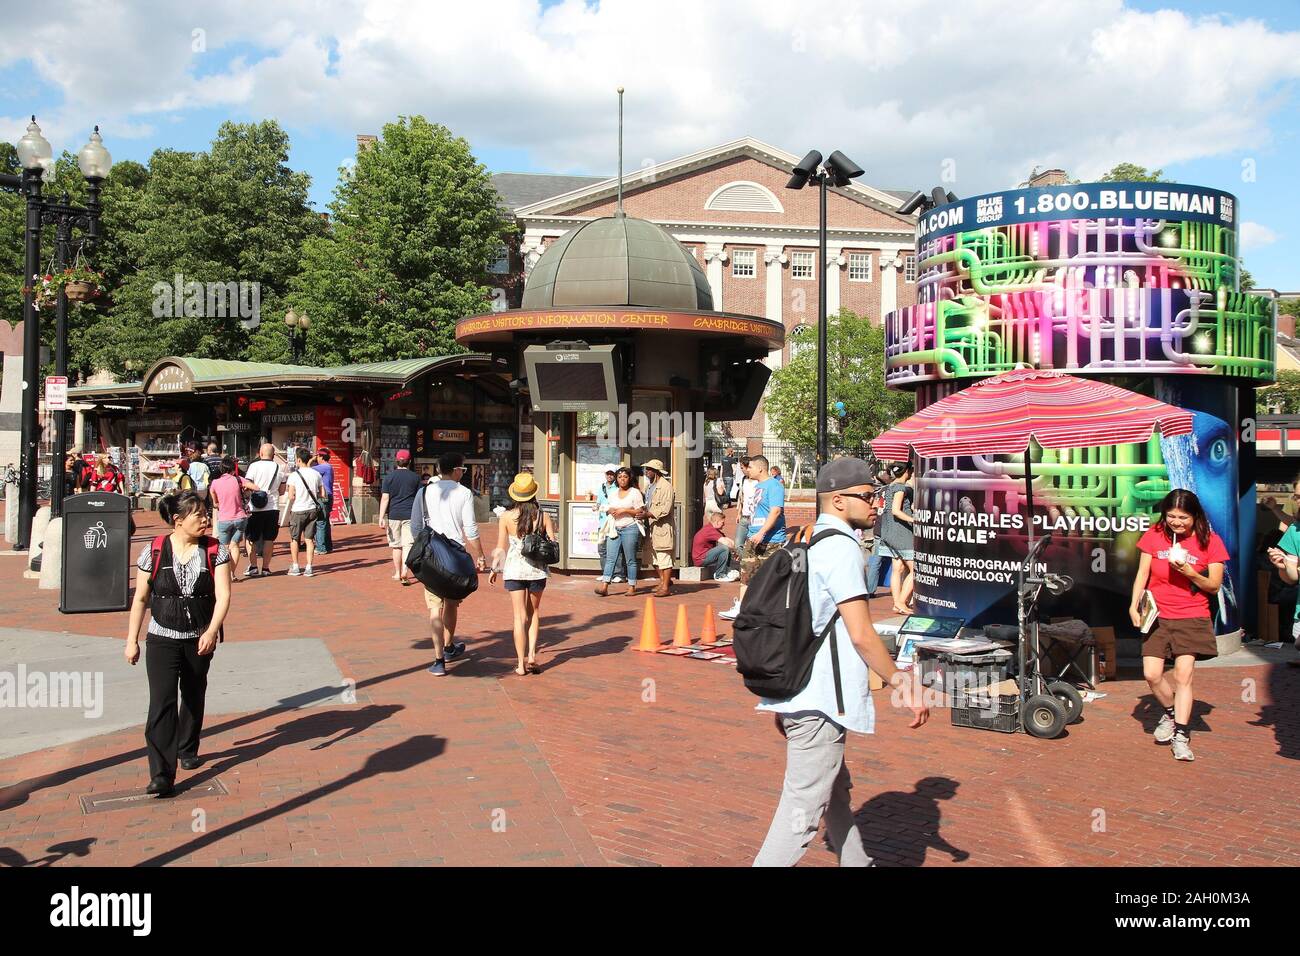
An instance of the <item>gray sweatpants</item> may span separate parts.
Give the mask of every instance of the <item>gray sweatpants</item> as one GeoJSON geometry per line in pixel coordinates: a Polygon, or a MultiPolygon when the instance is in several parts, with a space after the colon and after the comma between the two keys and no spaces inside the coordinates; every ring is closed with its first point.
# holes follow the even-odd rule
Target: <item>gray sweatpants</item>
{"type": "Polygon", "coordinates": [[[865,852],[854,819],[850,801],[851,779],[844,761],[845,731],[820,713],[804,713],[796,715],[779,715],[787,739],[787,765],[781,798],[767,836],[754,862],[754,866],[793,866],[800,860],[816,833],[821,819],[825,813],[829,844],[838,853],[841,866],[870,866],[872,861],[865,852]]]}

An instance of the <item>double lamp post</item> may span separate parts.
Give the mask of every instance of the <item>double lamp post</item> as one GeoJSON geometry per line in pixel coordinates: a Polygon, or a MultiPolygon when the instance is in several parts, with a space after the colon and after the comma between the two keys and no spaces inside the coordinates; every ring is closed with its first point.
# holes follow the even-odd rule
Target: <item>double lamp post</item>
{"type": "MultiPolygon", "coordinates": [[[[92,251],[100,235],[100,189],[112,166],[111,156],[104,146],[97,126],[78,156],[78,165],[87,183],[87,202],[85,207],[72,206],[66,193],[58,201],[42,196],[42,182],[52,180],[54,173],[53,150],[33,118],[24,135],[15,146],[22,173],[18,175],[0,174],[0,187],[26,197],[23,325],[24,329],[18,529],[16,549],[29,549],[33,521],[37,506],[37,479],[40,432],[38,418],[41,337],[36,306],[36,283],[40,281],[42,226],[51,225],[55,227],[54,273],[63,271],[71,257],[74,229],[83,232],[85,248],[92,251]]],[[[67,410],[56,412],[56,442],[51,483],[51,514],[61,515],[64,484],[64,456],[67,445],[67,410]]],[[[67,376],[67,296],[60,284],[56,307],[55,374],[67,376]]]]}
{"type": "Polygon", "coordinates": [[[818,281],[817,399],[817,468],[826,463],[828,456],[827,422],[828,405],[827,386],[827,230],[827,195],[829,186],[844,187],[854,178],[861,176],[864,170],[839,151],[833,152],[824,163],[821,152],[812,149],[795,167],[786,188],[797,190],[812,182],[819,186],[819,249],[817,261],[818,281]]]}

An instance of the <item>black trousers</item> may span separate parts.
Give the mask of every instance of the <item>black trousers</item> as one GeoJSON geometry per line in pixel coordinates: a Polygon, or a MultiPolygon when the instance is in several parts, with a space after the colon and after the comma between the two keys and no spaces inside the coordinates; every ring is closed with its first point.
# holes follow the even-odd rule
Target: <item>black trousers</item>
{"type": "Polygon", "coordinates": [[[150,693],[150,701],[145,733],[151,779],[159,777],[174,781],[178,757],[197,757],[203,720],[208,671],[213,655],[199,656],[197,639],[182,640],[148,635],[145,648],[145,661],[150,693]]]}

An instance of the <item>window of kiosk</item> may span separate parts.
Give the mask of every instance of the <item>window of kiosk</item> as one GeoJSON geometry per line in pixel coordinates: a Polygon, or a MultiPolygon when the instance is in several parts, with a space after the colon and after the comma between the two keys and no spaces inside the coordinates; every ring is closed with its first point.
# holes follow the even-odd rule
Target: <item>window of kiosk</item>
{"type": "Polygon", "coordinates": [[[672,397],[669,391],[634,389],[631,404],[633,420],[644,423],[645,436],[628,436],[637,438],[636,447],[627,450],[635,467],[652,458],[660,458],[671,471],[672,467],[672,445],[676,435],[673,415],[668,414],[672,411],[672,397]]]}
{"type": "Polygon", "coordinates": [[[388,419],[402,419],[415,420],[423,422],[427,416],[427,410],[426,406],[427,394],[424,390],[408,387],[389,393],[383,407],[383,418],[388,419]]]}
{"type": "Polygon", "coordinates": [[[456,377],[431,384],[428,391],[430,419],[434,424],[472,422],[474,407],[474,396],[473,387],[468,383],[456,377]]]}
{"type": "Polygon", "coordinates": [[[560,415],[547,415],[546,447],[547,451],[547,497],[555,499],[560,498],[561,452],[560,415]]]}
{"type": "Polygon", "coordinates": [[[610,467],[617,468],[622,462],[622,449],[611,441],[611,430],[614,425],[613,416],[607,412],[581,412],[576,415],[576,437],[571,488],[573,500],[593,500],[604,479],[605,470],[610,467]]]}

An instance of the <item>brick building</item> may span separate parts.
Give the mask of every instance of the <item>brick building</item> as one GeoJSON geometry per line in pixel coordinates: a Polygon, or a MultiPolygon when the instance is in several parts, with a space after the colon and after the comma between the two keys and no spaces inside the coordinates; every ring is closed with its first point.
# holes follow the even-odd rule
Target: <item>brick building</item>
{"type": "MultiPolygon", "coordinates": [[[[787,346],[769,355],[767,364],[777,369],[799,345],[789,334],[817,322],[818,190],[785,190],[798,157],[749,137],[642,169],[623,177],[625,214],[659,223],[695,255],[707,274],[715,308],[780,320],[787,329],[787,346]]],[[[915,301],[914,218],[896,212],[908,194],[855,184],[831,190],[828,199],[827,313],[847,307],[879,324],[884,314],[915,301]]],[[[492,178],[519,227],[519,245],[495,267],[506,290],[502,307],[517,307],[522,280],[550,243],[578,224],[615,212],[618,178],[501,173],[492,178]]],[[[762,437],[768,432],[761,408],[752,421],[729,423],[735,438],[762,437]]]]}

